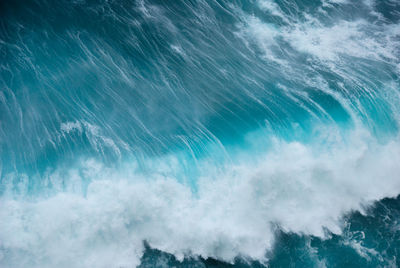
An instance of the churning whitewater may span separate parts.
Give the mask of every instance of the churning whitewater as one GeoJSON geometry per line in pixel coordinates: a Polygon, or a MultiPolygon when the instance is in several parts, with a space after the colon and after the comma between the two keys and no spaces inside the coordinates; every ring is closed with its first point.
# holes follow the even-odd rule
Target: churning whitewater
{"type": "Polygon", "coordinates": [[[6,0],[0,2],[0,267],[33,267],[314,267],[400,267],[400,114],[400,2],[396,0],[226,0],[165,1],[148,0],[6,0]]]}

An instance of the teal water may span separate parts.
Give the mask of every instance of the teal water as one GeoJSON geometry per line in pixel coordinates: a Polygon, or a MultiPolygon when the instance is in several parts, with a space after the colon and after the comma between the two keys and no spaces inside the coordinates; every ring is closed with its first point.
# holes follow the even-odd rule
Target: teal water
{"type": "Polygon", "coordinates": [[[376,1],[330,0],[201,0],[197,1],[111,0],[2,0],[0,6],[0,267],[363,267],[398,267],[398,256],[400,173],[400,79],[400,2],[393,0],[376,1]]]}

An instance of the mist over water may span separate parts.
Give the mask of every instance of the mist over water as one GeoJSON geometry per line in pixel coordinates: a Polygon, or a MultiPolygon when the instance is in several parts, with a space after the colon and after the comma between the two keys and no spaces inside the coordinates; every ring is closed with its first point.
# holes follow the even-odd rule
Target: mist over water
{"type": "Polygon", "coordinates": [[[376,1],[328,0],[157,1],[67,0],[8,0],[0,2],[0,267],[211,267],[376,267],[399,267],[400,177],[400,2],[393,0],[376,1]]]}

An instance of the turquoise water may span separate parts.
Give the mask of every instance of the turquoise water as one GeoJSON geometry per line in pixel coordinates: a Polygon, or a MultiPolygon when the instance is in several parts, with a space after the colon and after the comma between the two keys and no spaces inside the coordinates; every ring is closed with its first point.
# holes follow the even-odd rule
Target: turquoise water
{"type": "Polygon", "coordinates": [[[393,0],[376,1],[330,0],[313,1],[299,0],[184,1],[40,0],[4,0],[0,5],[0,267],[379,267],[399,267],[398,237],[399,233],[400,155],[399,125],[400,107],[400,2],[393,0]]]}

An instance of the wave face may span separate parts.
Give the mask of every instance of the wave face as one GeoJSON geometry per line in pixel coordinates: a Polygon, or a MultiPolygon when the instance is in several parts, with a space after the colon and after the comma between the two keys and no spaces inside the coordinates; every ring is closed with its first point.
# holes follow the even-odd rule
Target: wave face
{"type": "Polygon", "coordinates": [[[9,267],[268,267],[400,267],[400,199],[395,198],[400,192],[400,3],[396,0],[227,0],[169,1],[147,0],[130,1],[96,0],[4,0],[0,7],[0,267],[9,267]]]}

